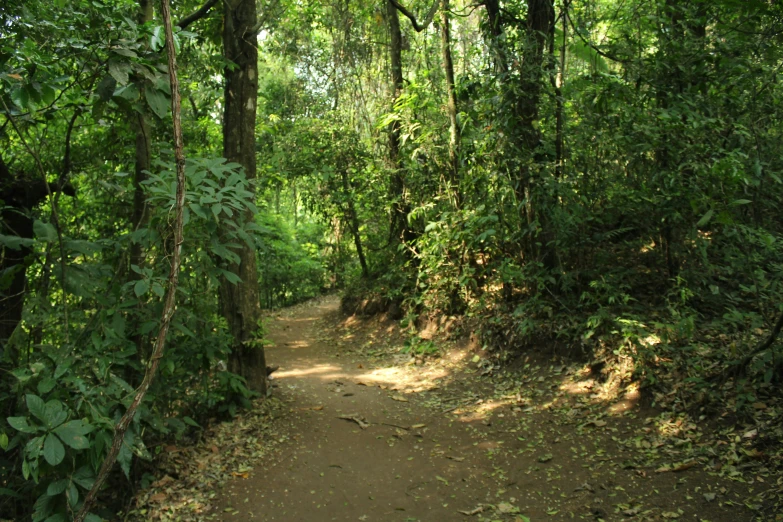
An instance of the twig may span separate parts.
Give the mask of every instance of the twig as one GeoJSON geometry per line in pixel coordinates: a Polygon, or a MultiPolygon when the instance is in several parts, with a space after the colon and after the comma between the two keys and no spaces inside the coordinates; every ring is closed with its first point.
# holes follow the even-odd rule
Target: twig
{"type": "Polygon", "coordinates": [[[161,0],[161,11],[165,33],[165,39],[168,58],[168,70],[172,96],[171,100],[176,166],[176,187],[174,237],[174,248],[169,275],[167,292],[164,301],[160,327],[153,352],[142,382],[137,391],[133,401],[115,428],[115,432],[110,449],[102,464],[95,482],[88,493],[80,510],[74,518],[74,522],[83,522],[113,466],[124,441],[124,436],[152,382],[161,360],[166,339],[172,317],[175,311],[176,295],[181,259],[181,248],[183,241],[183,230],[184,226],[183,213],[185,198],[185,163],[181,121],[181,107],[176,60],[176,52],[174,46],[169,0],[161,0]]]}

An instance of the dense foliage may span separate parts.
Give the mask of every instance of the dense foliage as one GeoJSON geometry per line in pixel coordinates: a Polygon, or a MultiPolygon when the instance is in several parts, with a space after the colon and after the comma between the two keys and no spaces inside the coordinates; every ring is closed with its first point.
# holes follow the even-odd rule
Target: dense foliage
{"type": "MultiPolygon", "coordinates": [[[[236,358],[241,349],[262,350],[263,327],[234,324],[243,314],[229,307],[233,288],[248,287],[246,252],[257,261],[256,307],[275,308],[300,302],[334,287],[405,310],[407,322],[429,313],[476,318],[485,346],[508,358],[532,346],[554,346],[576,357],[630,364],[634,379],[653,391],[671,390],[683,404],[709,412],[721,400],[739,415],[781,381],[783,362],[778,334],[783,324],[783,154],[783,10],[778,3],[759,0],[487,0],[479,4],[454,0],[303,2],[259,1],[257,22],[244,16],[249,0],[198,3],[175,1],[188,168],[185,238],[177,311],[159,376],[126,438],[119,460],[126,479],[139,480],[161,440],[196,433],[211,417],[232,413],[254,396],[252,381],[236,358]],[[242,67],[226,23],[249,23],[258,38],[257,88],[243,104],[254,116],[255,131],[234,155],[229,108],[242,67]]],[[[160,21],[149,0],[59,1],[4,2],[0,15],[0,300],[0,512],[38,520],[66,520],[78,509],[146,366],[158,323],[172,246],[170,212],[174,195],[168,87],[160,21]]]]}

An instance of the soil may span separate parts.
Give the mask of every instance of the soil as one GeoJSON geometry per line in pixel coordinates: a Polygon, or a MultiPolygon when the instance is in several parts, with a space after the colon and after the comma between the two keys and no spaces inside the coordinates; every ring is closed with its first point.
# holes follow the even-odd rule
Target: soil
{"type": "Polygon", "coordinates": [[[208,505],[202,518],[226,521],[438,521],[643,520],[752,521],[752,494],[765,487],[762,476],[730,480],[720,474],[720,460],[709,458],[714,441],[686,417],[641,408],[636,390],[605,381],[586,367],[549,359],[541,354],[522,359],[514,370],[503,371],[466,343],[441,343],[441,358],[416,359],[404,352],[406,337],[396,324],[379,317],[365,320],[342,316],[335,296],[285,310],[270,319],[268,337],[275,344],[267,348],[267,363],[281,367],[273,375],[273,393],[284,405],[265,436],[273,448],[256,463],[249,459],[208,505]]]}

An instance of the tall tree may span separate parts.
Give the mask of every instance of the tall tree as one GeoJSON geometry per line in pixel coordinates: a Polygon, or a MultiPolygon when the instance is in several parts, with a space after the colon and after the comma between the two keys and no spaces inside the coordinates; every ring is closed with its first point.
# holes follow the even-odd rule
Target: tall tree
{"type": "MultiPolygon", "coordinates": [[[[257,173],[255,142],[255,131],[258,87],[257,12],[255,0],[225,0],[224,7],[223,45],[227,65],[224,72],[225,82],[223,125],[223,146],[225,159],[242,165],[248,180],[255,181],[257,173]]],[[[223,277],[220,286],[221,309],[234,339],[233,353],[230,362],[230,370],[246,378],[249,388],[262,393],[266,391],[266,368],[263,347],[256,342],[260,308],[256,254],[254,245],[246,242],[233,248],[237,258],[227,269],[240,278],[240,283],[235,284],[223,277]]],[[[245,223],[252,223],[255,215],[249,210],[245,210],[243,218],[245,223]]]]}
{"type": "Polygon", "coordinates": [[[458,111],[454,67],[451,48],[451,33],[449,7],[449,0],[442,0],[441,13],[441,29],[443,64],[444,71],[446,76],[447,92],[447,111],[449,119],[449,179],[455,199],[455,205],[459,208],[461,201],[459,167],[460,139],[460,131],[458,121],[458,111]]]}

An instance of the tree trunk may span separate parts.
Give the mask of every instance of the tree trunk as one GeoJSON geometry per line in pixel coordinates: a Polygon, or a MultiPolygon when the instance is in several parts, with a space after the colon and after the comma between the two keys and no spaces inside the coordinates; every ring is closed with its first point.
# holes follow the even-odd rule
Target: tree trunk
{"type": "MultiPolygon", "coordinates": [[[[147,180],[147,174],[151,169],[151,135],[146,110],[142,109],[141,111],[134,111],[130,114],[135,132],[135,160],[133,184],[134,188],[133,207],[131,219],[132,231],[136,231],[147,226],[149,218],[143,182],[147,180]]],[[[137,239],[132,239],[129,254],[130,265],[143,266],[145,254],[141,241],[137,239]]],[[[149,0],[139,0],[139,24],[144,24],[154,19],[153,2],[149,0]]],[[[147,343],[145,337],[137,332],[133,337],[137,352],[142,359],[147,359],[144,348],[147,343]]],[[[126,375],[126,380],[135,386],[135,374],[129,366],[126,375]]],[[[141,275],[129,269],[128,273],[132,279],[141,279],[141,275]]],[[[140,310],[143,304],[140,300],[137,306],[140,310]]],[[[142,94],[144,87],[142,83],[141,88],[142,94]]]]}
{"type": "MultiPolygon", "coordinates": [[[[556,104],[555,111],[556,124],[555,147],[555,176],[558,180],[563,176],[564,152],[564,117],[563,113],[564,107],[562,90],[565,80],[566,54],[566,49],[568,33],[568,2],[565,1],[561,12],[562,22],[562,42],[559,56],[557,66],[553,65],[552,83],[555,93],[555,100],[556,104]]],[[[551,33],[550,52],[554,63],[555,39],[555,24],[553,24],[551,33]]]]}
{"type": "Polygon", "coordinates": [[[459,165],[460,131],[457,118],[458,113],[455,82],[454,67],[451,50],[451,36],[449,10],[449,0],[442,0],[441,19],[441,25],[443,64],[446,76],[447,90],[447,110],[449,118],[449,153],[450,181],[455,200],[455,205],[458,209],[461,205],[459,165]]]}
{"type": "MultiPolygon", "coordinates": [[[[392,201],[391,230],[391,236],[405,240],[406,232],[408,228],[407,221],[408,210],[405,201],[405,186],[400,155],[400,122],[394,119],[389,126],[389,161],[392,172],[390,183],[390,197],[392,201]]],[[[390,36],[390,55],[392,98],[392,111],[402,92],[403,87],[402,60],[402,37],[399,17],[397,9],[391,0],[386,0],[387,6],[387,14],[390,36]]]]}
{"type": "MultiPolygon", "coordinates": [[[[248,180],[256,179],[255,131],[258,76],[256,32],[257,13],[255,0],[224,0],[224,57],[232,64],[225,69],[225,86],[223,136],[224,155],[228,161],[238,163],[243,167],[248,180]]],[[[240,277],[240,283],[232,284],[223,278],[220,285],[221,308],[234,340],[229,369],[245,378],[250,389],[262,393],[266,393],[267,377],[263,347],[254,343],[260,311],[256,254],[252,245],[243,244],[234,250],[240,261],[231,265],[226,269],[240,277]]],[[[254,221],[252,211],[245,211],[241,217],[245,223],[254,221]]]]}
{"type": "Polygon", "coordinates": [[[353,199],[353,192],[347,172],[343,170],[341,173],[344,195],[346,202],[345,218],[351,230],[354,240],[354,244],[357,251],[357,255],[362,269],[362,274],[365,279],[369,278],[369,272],[361,240],[360,229],[358,217],[353,199]]]}

